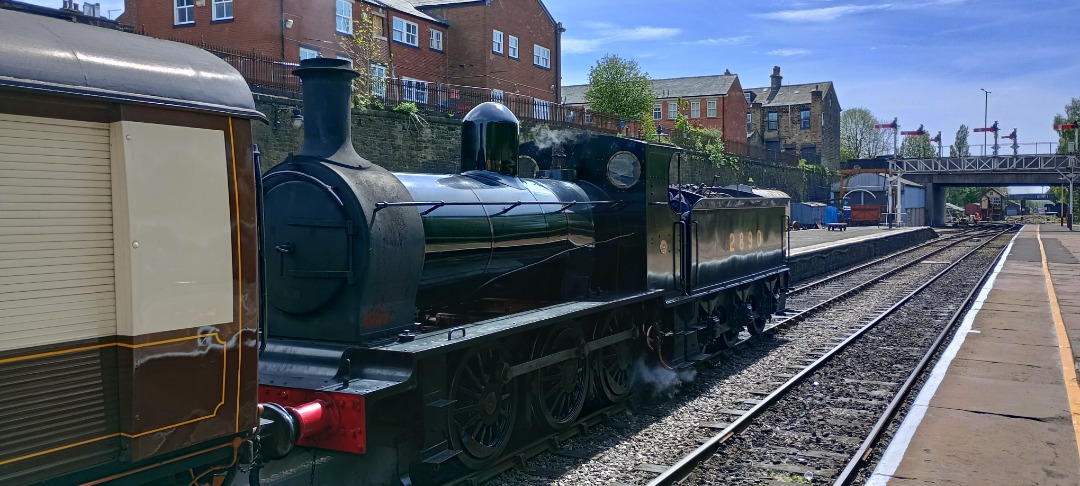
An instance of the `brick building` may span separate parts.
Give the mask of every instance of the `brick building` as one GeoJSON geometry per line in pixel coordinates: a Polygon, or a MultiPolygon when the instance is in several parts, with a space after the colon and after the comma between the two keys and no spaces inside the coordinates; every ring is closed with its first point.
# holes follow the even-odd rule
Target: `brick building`
{"type": "Polygon", "coordinates": [[[841,110],[833,83],[829,81],[789,85],[783,85],[779,66],[773,68],[770,86],[745,90],[747,139],[751,146],[760,146],[766,149],[798,154],[812,162],[820,159],[822,164],[836,169],[840,162],[840,114],[841,110]]]}
{"type": "MultiPolygon", "coordinates": [[[[664,133],[672,133],[678,112],[686,115],[692,125],[717,129],[722,133],[727,151],[731,153],[744,154],[747,141],[745,118],[747,105],[738,76],[727,71],[722,75],[716,75],[658,79],[650,80],[656,100],[652,108],[652,117],[657,127],[662,129],[664,133]],[[683,106],[679,106],[680,99],[683,106]]],[[[563,86],[563,102],[572,105],[584,105],[588,85],[563,86]]]]}
{"type": "Polygon", "coordinates": [[[215,46],[227,47],[291,63],[310,57],[350,57],[342,44],[351,41],[354,21],[366,18],[373,20],[382,53],[376,75],[438,81],[445,79],[446,65],[445,47],[447,40],[446,23],[418,10],[405,0],[282,0],[278,2],[251,0],[172,0],[171,8],[161,8],[169,4],[160,0],[125,0],[126,11],[120,20],[151,36],[192,43],[201,42],[215,46]]]}
{"type": "Polygon", "coordinates": [[[495,99],[504,93],[513,93],[554,102],[560,98],[560,48],[562,25],[553,18],[541,0],[407,0],[422,12],[445,20],[452,34],[447,41],[447,83],[493,89],[495,99]]]}

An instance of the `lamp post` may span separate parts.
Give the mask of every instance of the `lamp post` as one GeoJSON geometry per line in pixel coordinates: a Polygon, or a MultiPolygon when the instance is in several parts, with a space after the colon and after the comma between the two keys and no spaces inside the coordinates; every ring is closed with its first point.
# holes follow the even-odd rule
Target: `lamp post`
{"type": "MultiPolygon", "coordinates": [[[[984,92],[984,122],[983,127],[988,127],[988,96],[991,92],[984,89],[983,87],[979,89],[984,92]]],[[[985,151],[987,144],[987,137],[984,131],[984,143],[982,149],[982,155],[985,156],[985,151]]]]}

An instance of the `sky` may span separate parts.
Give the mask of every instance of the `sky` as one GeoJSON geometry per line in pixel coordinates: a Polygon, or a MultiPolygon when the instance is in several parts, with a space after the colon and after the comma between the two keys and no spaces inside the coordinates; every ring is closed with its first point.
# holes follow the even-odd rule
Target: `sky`
{"type": "MultiPolygon", "coordinates": [[[[952,144],[958,126],[981,127],[986,103],[990,123],[997,119],[1006,133],[1016,127],[1021,143],[1057,141],[1051,119],[1074,97],[1080,98],[1080,0],[909,0],[902,2],[823,0],[543,0],[551,13],[566,29],[563,39],[563,85],[587,83],[588,71],[605,53],[635,60],[653,78],[722,74],[726,68],[739,75],[743,88],[768,86],[772,67],[780,65],[784,83],[833,82],[842,108],[867,108],[883,121],[897,117],[903,130],[914,130],[921,124],[934,135],[941,130],[944,145],[952,144]]],[[[123,0],[98,0],[113,19],[123,7],[123,0]]],[[[58,8],[62,0],[29,0],[33,3],[58,8]]],[[[980,144],[982,136],[970,135],[970,144],[980,144]]]]}

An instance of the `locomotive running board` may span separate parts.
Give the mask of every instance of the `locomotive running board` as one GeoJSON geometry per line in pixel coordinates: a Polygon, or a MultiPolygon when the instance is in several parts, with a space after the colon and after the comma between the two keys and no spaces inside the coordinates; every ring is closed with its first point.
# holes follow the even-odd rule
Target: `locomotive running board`
{"type": "Polygon", "coordinates": [[[673,293],[665,298],[665,305],[669,307],[710,294],[716,293],[725,290],[742,285],[751,283],[758,280],[789,271],[788,267],[785,265],[740,278],[699,288],[694,290],[689,293],[673,293]]]}

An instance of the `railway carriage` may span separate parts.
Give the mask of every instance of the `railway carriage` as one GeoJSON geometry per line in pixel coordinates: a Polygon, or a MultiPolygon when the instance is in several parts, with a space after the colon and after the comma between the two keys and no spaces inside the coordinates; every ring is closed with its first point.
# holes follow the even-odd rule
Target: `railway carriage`
{"type": "Polygon", "coordinates": [[[256,395],[258,306],[255,168],[253,163],[250,120],[260,118],[244,80],[226,63],[204,51],[179,44],[0,9],[0,412],[0,484],[108,482],[134,484],[180,477],[207,483],[233,469],[240,445],[257,424],[256,395]]]}

